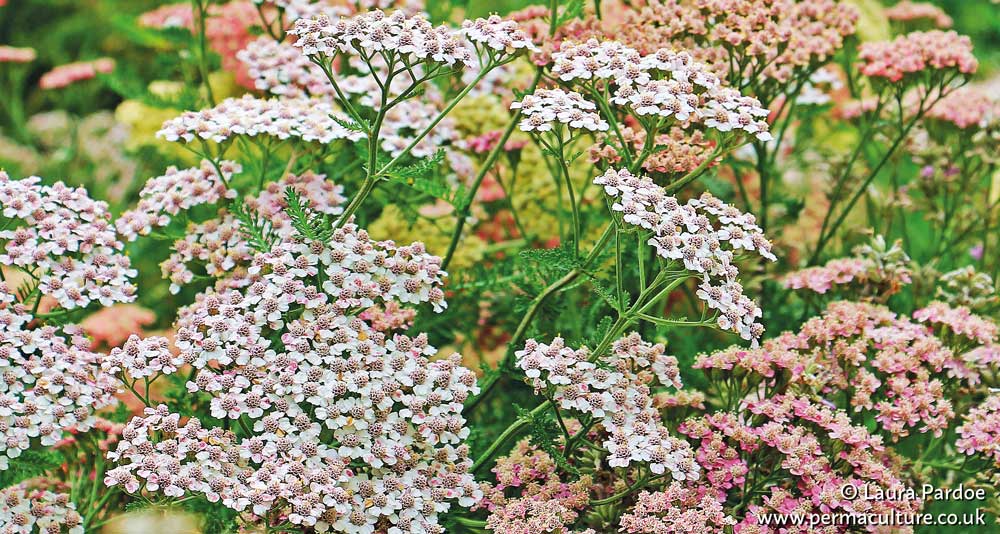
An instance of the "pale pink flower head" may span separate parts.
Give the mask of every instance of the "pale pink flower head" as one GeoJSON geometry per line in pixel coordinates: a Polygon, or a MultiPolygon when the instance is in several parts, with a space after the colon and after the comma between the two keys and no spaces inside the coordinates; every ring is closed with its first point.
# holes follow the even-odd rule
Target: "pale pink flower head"
{"type": "Polygon", "coordinates": [[[0,63],[28,63],[34,61],[37,55],[34,48],[22,47],[22,48],[7,46],[0,46],[0,63]]]}
{"type": "Polygon", "coordinates": [[[911,22],[928,21],[939,29],[949,29],[953,24],[953,19],[939,7],[929,2],[913,2],[909,0],[904,0],[884,10],[886,17],[890,20],[900,22],[911,22]]]}
{"type": "Polygon", "coordinates": [[[861,73],[867,76],[892,82],[897,82],[926,70],[933,71],[952,71],[965,75],[974,74],[978,67],[978,61],[972,53],[972,43],[970,38],[951,31],[932,30],[925,32],[914,32],[900,36],[891,41],[867,42],[860,46],[858,56],[861,61],[860,68],[861,73]]]}
{"type": "Polygon", "coordinates": [[[115,66],[114,60],[110,58],[100,58],[95,60],[71,63],[59,66],[42,75],[39,81],[39,87],[44,90],[58,89],[63,88],[78,82],[93,79],[99,74],[106,74],[112,72],[115,66]]]}

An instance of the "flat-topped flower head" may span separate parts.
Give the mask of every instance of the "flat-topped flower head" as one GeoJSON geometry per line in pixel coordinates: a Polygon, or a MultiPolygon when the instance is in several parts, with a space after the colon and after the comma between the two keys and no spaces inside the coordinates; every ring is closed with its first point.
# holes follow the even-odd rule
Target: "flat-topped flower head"
{"type": "Polygon", "coordinates": [[[73,188],[59,182],[51,186],[42,185],[39,177],[11,180],[7,173],[0,170],[0,214],[16,223],[0,232],[0,264],[29,272],[38,280],[40,292],[55,299],[61,307],[68,309],[85,307],[96,300],[106,307],[116,302],[129,302],[135,299],[135,287],[131,280],[136,274],[112,223],[107,203],[91,199],[83,188],[73,188]]]}
{"type": "Polygon", "coordinates": [[[892,82],[897,82],[923,71],[951,71],[965,75],[974,74],[978,67],[978,61],[972,53],[972,43],[969,37],[960,35],[953,31],[932,30],[925,32],[914,32],[900,36],[891,41],[867,42],[860,46],[858,56],[861,61],[860,68],[861,73],[867,76],[892,82]]]}
{"type": "Polygon", "coordinates": [[[139,194],[140,200],[134,209],[124,212],[115,222],[118,232],[130,241],[141,235],[148,235],[154,228],[168,225],[172,217],[195,206],[206,204],[213,204],[225,199],[232,199],[236,197],[236,191],[227,187],[234,174],[238,174],[242,169],[240,165],[231,161],[224,161],[219,164],[219,171],[209,161],[203,160],[200,166],[181,170],[173,166],[169,167],[164,175],[148,180],[139,194]]]}
{"type": "Polygon", "coordinates": [[[965,86],[952,91],[938,101],[926,113],[926,118],[945,123],[959,129],[972,131],[981,130],[993,130],[1000,126],[1000,98],[995,93],[988,89],[975,86],[965,86]]]}
{"type": "Polygon", "coordinates": [[[247,68],[247,75],[253,80],[255,89],[290,98],[296,98],[308,96],[319,97],[329,97],[336,93],[319,66],[313,63],[293,45],[279,42],[267,37],[262,37],[250,43],[235,56],[247,68]]]}
{"type": "Polygon", "coordinates": [[[738,279],[739,272],[734,262],[738,254],[753,252],[770,262],[776,259],[771,251],[772,245],[764,236],[753,215],[744,213],[707,193],[683,204],[646,176],[634,176],[626,169],[618,170],[612,168],[594,180],[611,199],[611,210],[620,216],[623,223],[650,233],[648,241],[662,258],[678,262],[686,269],[695,273],[703,280],[697,294],[710,308],[719,311],[718,324],[721,329],[733,331],[749,341],[759,339],[764,328],[757,321],[762,315],[760,308],[744,294],[738,279]]]}
{"type": "Polygon", "coordinates": [[[355,16],[334,21],[324,15],[315,19],[298,19],[288,33],[298,37],[294,43],[305,55],[312,56],[334,57],[340,54],[368,56],[377,53],[390,53],[398,55],[410,64],[426,62],[453,65],[477,66],[475,54],[468,42],[464,40],[458,32],[446,26],[434,26],[422,15],[408,15],[400,10],[387,14],[380,10],[372,10],[355,16]]]}
{"type": "Polygon", "coordinates": [[[501,18],[498,14],[489,17],[463,21],[461,33],[471,42],[498,52],[509,53],[515,53],[521,50],[536,51],[538,50],[526,32],[521,29],[516,21],[501,18]]]}
{"type": "Polygon", "coordinates": [[[964,418],[963,424],[957,430],[959,436],[955,443],[959,452],[968,455],[980,454],[991,460],[996,466],[1000,466],[1000,395],[993,394],[980,404],[970,410],[964,418]]]}
{"type": "Polygon", "coordinates": [[[940,29],[949,29],[953,24],[953,19],[939,7],[931,3],[925,2],[913,2],[909,0],[903,0],[886,9],[884,13],[887,18],[892,21],[903,22],[912,22],[927,21],[940,29]]]}
{"type": "Polygon", "coordinates": [[[520,101],[516,101],[511,104],[511,109],[520,109],[523,117],[519,125],[520,130],[527,132],[544,132],[552,130],[556,125],[565,125],[572,129],[594,131],[606,131],[609,127],[608,123],[595,111],[597,105],[586,100],[578,93],[565,91],[561,89],[540,89],[531,94],[527,95],[520,101]]]}
{"type": "Polygon", "coordinates": [[[37,54],[34,48],[4,46],[0,46],[0,63],[29,63],[35,60],[37,56],[37,54]]]}
{"type": "Polygon", "coordinates": [[[77,510],[69,495],[58,490],[67,491],[69,488],[59,488],[50,481],[43,479],[31,479],[0,490],[0,532],[7,534],[84,534],[84,518],[77,510]]]}
{"type": "Polygon", "coordinates": [[[337,140],[345,139],[354,141],[362,137],[362,133],[349,130],[333,117],[343,117],[341,112],[333,107],[328,100],[299,98],[277,99],[259,99],[249,94],[239,98],[227,99],[212,108],[199,111],[188,111],[176,118],[166,121],[156,135],[168,141],[190,142],[200,140],[223,143],[237,136],[270,136],[280,140],[292,139],[323,144],[328,144],[337,140]]]}

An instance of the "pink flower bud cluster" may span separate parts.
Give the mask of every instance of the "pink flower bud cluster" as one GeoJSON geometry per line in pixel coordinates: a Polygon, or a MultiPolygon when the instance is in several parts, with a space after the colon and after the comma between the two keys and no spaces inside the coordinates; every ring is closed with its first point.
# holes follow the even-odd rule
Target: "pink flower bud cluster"
{"type": "Polygon", "coordinates": [[[518,126],[521,130],[527,132],[543,132],[552,130],[554,126],[565,125],[573,129],[580,129],[592,131],[606,131],[609,127],[608,123],[595,111],[596,105],[584,99],[579,93],[557,89],[540,89],[531,94],[526,96],[520,101],[516,101],[511,104],[511,109],[520,109],[523,117],[518,126]]]}
{"type": "Polygon", "coordinates": [[[497,480],[495,486],[483,482],[484,498],[476,507],[488,510],[487,527],[496,532],[574,532],[567,530],[579,517],[579,512],[587,507],[593,488],[592,476],[585,474],[574,482],[563,482],[557,474],[557,466],[549,454],[530,444],[528,440],[520,440],[508,455],[498,459],[493,470],[497,480]]]}
{"type": "Polygon", "coordinates": [[[218,203],[221,199],[234,199],[237,193],[227,186],[233,175],[242,172],[240,164],[230,161],[223,161],[218,165],[222,173],[221,178],[211,162],[203,160],[199,166],[181,170],[173,166],[169,167],[164,175],[148,180],[139,194],[140,199],[136,208],[125,212],[117,219],[115,224],[119,234],[131,241],[142,235],[149,235],[154,228],[168,226],[172,217],[197,205],[218,203]]]}
{"type": "Polygon", "coordinates": [[[969,342],[980,345],[990,345],[998,342],[998,327],[996,323],[986,317],[973,314],[970,309],[964,306],[953,307],[939,301],[935,301],[913,313],[914,319],[920,322],[928,323],[934,327],[943,330],[942,334],[950,334],[964,338],[965,342],[969,342]]]}
{"type": "Polygon", "coordinates": [[[795,289],[808,289],[817,293],[824,294],[835,286],[848,286],[856,297],[867,300],[875,300],[883,302],[902,288],[912,282],[911,260],[898,241],[889,246],[881,236],[876,236],[872,243],[855,247],[853,257],[830,260],[823,266],[811,267],[790,273],[784,277],[783,283],[786,288],[795,289]]]}
{"type": "MultiPolygon", "coordinates": [[[[195,262],[204,263],[205,275],[218,279],[228,278],[226,285],[240,287],[246,283],[245,272],[253,257],[253,250],[245,238],[240,222],[230,213],[220,210],[220,217],[189,226],[184,237],[173,243],[171,256],[160,265],[163,276],[171,281],[170,291],[176,292],[195,278],[195,273],[191,270],[195,262]]],[[[256,197],[245,197],[244,202],[246,208],[269,224],[272,235],[278,239],[285,240],[292,238],[294,233],[290,218],[287,214],[286,189],[293,188],[314,212],[334,216],[343,212],[342,204],[347,200],[343,195],[343,187],[326,180],[325,176],[308,171],[300,175],[287,175],[276,182],[272,182],[256,197]]]]}
{"type": "Polygon", "coordinates": [[[960,129],[978,130],[996,128],[1000,123],[1000,98],[983,88],[967,86],[955,90],[949,93],[933,105],[926,113],[926,118],[949,123],[960,129]]]}
{"type": "Polygon", "coordinates": [[[261,37],[250,43],[235,56],[246,67],[249,78],[254,81],[256,89],[269,92],[275,95],[291,98],[314,97],[329,97],[335,94],[334,89],[319,66],[315,65],[293,45],[278,42],[268,37],[261,37]]]}
{"type": "Polygon", "coordinates": [[[32,177],[21,180],[11,180],[6,172],[0,171],[0,215],[25,225],[0,231],[0,242],[3,246],[0,256],[0,264],[19,268],[31,273],[38,279],[40,292],[55,299],[65,309],[85,307],[95,300],[108,307],[116,302],[129,302],[135,299],[135,287],[130,280],[137,274],[122,251],[124,244],[118,239],[105,202],[92,200],[83,188],[71,188],[59,182],[51,186],[41,185],[41,178],[32,177]]]}
{"type": "Polygon", "coordinates": [[[938,28],[943,29],[950,28],[953,24],[952,18],[945,13],[941,8],[931,3],[923,2],[913,2],[909,0],[903,0],[898,3],[890,7],[885,9],[885,15],[889,20],[901,22],[908,22],[924,20],[928,20],[938,28]]]}
{"type": "Polygon", "coordinates": [[[89,343],[77,326],[61,329],[51,326],[29,329],[33,318],[4,283],[0,282],[0,378],[0,454],[0,472],[8,468],[8,458],[16,458],[35,443],[50,447],[60,441],[68,430],[87,431],[95,422],[94,412],[113,403],[116,386],[112,377],[100,372],[100,355],[88,351],[89,343]]]}
{"type": "Polygon", "coordinates": [[[972,52],[972,44],[970,38],[951,31],[932,30],[925,32],[914,32],[900,36],[891,41],[865,42],[859,48],[858,56],[861,61],[860,68],[861,73],[870,77],[884,79],[891,82],[898,82],[910,75],[929,70],[944,71],[953,71],[964,74],[971,74],[977,71],[978,62],[972,52]]]}
{"type": "MultiPolygon", "coordinates": [[[[646,172],[682,176],[694,170],[704,163],[713,148],[713,144],[701,131],[687,132],[678,126],[674,126],[667,132],[660,133],[656,138],[657,151],[647,157],[641,166],[646,172]]],[[[598,142],[589,148],[589,158],[592,163],[600,162],[608,166],[619,166],[622,160],[621,149],[617,145],[619,141],[617,135],[606,132],[598,137],[598,142]]],[[[619,131],[627,146],[636,153],[641,153],[647,135],[644,130],[620,126],[619,131]]]]}
{"type": "Polygon", "coordinates": [[[258,136],[271,136],[280,140],[297,139],[306,142],[315,142],[327,144],[340,139],[357,140],[362,137],[362,133],[348,130],[333,118],[344,116],[326,100],[312,99],[261,99],[246,95],[241,98],[229,98],[212,108],[199,111],[187,111],[177,118],[166,121],[156,135],[168,141],[189,141],[202,140],[223,143],[238,135],[253,137],[258,136]]]}
{"type": "Polygon", "coordinates": [[[652,233],[648,241],[662,258],[682,262],[685,269],[698,273],[703,279],[697,294],[709,307],[719,312],[718,324],[721,329],[734,331],[746,340],[757,340],[763,333],[763,326],[756,321],[763,315],[761,309],[744,294],[738,279],[739,272],[733,261],[741,251],[754,252],[768,260],[774,261],[770,243],[756,224],[753,214],[745,214],[707,193],[682,205],[675,197],[668,196],[664,189],[645,176],[634,176],[626,170],[609,169],[605,174],[595,178],[594,183],[603,187],[606,194],[613,199],[611,208],[613,212],[620,213],[624,223],[652,233]]]}
{"type": "Polygon", "coordinates": [[[567,45],[552,55],[553,63],[552,72],[562,80],[583,83],[599,80],[606,80],[615,86],[610,100],[639,116],[653,115],[665,118],[671,117],[681,123],[696,123],[725,132],[737,130],[752,134],[762,140],[770,140],[769,127],[764,119],[769,114],[756,98],[742,96],[736,89],[723,86],[721,80],[704,64],[694,60],[688,53],[661,48],[654,53],[644,56],[616,41],[601,41],[592,38],[583,44],[567,45]]]}
{"type": "Polygon", "coordinates": [[[22,48],[7,46],[0,46],[0,63],[29,63],[35,60],[37,56],[35,49],[26,47],[22,48]]]}
{"type": "Polygon", "coordinates": [[[298,37],[294,44],[304,55],[333,57],[342,54],[369,56],[374,53],[387,52],[397,54],[402,62],[409,65],[421,63],[437,63],[451,66],[461,64],[472,67],[476,66],[476,56],[468,42],[463,39],[459,32],[445,26],[433,26],[421,15],[409,16],[401,10],[388,15],[380,10],[372,10],[347,19],[332,21],[324,15],[314,19],[298,19],[288,33],[298,37]]]}
{"type": "Polygon", "coordinates": [[[841,258],[829,261],[823,266],[811,267],[790,273],[783,278],[782,282],[785,287],[791,289],[808,289],[817,293],[824,294],[835,285],[845,285],[863,277],[869,267],[864,260],[856,258],[841,258]]]}
{"type": "Polygon", "coordinates": [[[709,492],[696,487],[684,486],[676,482],[672,482],[666,488],[653,492],[644,491],[639,494],[634,507],[622,516],[620,522],[620,532],[632,534],[661,534],[666,533],[689,534],[715,532],[724,532],[726,527],[735,525],[737,520],[725,513],[721,502],[709,492]]]}
{"type": "Polygon", "coordinates": [[[106,74],[114,71],[115,61],[109,58],[100,58],[95,60],[78,62],[58,66],[43,74],[39,80],[39,87],[44,90],[64,88],[77,82],[92,79],[99,73],[106,74]]]}
{"type": "Polygon", "coordinates": [[[993,394],[979,405],[971,409],[965,417],[963,423],[957,430],[959,436],[955,444],[959,452],[967,455],[980,454],[993,461],[996,465],[1000,466],[1000,395],[993,394]]]}
{"type": "Polygon", "coordinates": [[[634,333],[615,341],[610,354],[591,362],[589,350],[585,348],[576,350],[566,347],[562,338],[556,338],[548,345],[529,339],[522,350],[515,352],[517,367],[523,370],[537,391],[553,388],[552,399],[559,408],[592,415],[600,421],[608,435],[604,445],[609,454],[608,462],[611,467],[626,467],[633,463],[648,463],[651,471],[660,474],[668,471],[674,480],[696,479],[699,473],[686,444],[671,436],[669,430],[662,425],[658,411],[654,408],[649,385],[653,372],[662,385],[680,386],[679,372],[676,359],[665,354],[664,346],[649,344],[634,333]]]}
{"type": "Polygon", "coordinates": [[[463,21],[460,33],[475,45],[480,45],[495,51],[510,54],[514,54],[521,50],[536,51],[538,50],[527,33],[521,30],[517,22],[512,20],[506,20],[495,14],[488,17],[463,21]]]}
{"type": "Polygon", "coordinates": [[[68,494],[44,489],[45,482],[30,480],[0,490],[0,534],[84,534],[83,518],[70,498],[68,494]]]}
{"type": "Polygon", "coordinates": [[[730,497],[748,500],[751,504],[735,528],[735,532],[769,532],[756,522],[762,513],[794,511],[804,513],[914,513],[922,507],[922,502],[894,496],[905,487],[879,437],[871,435],[864,426],[853,425],[847,413],[792,395],[779,395],[747,403],[742,407],[754,416],[741,417],[732,412],[722,412],[688,420],[681,424],[679,431],[698,442],[697,458],[705,472],[706,489],[723,503],[730,497]],[[751,468],[755,479],[769,476],[769,470],[781,470],[782,474],[774,484],[765,489],[762,496],[742,494],[751,468]],[[842,488],[847,485],[870,488],[870,498],[850,500],[843,497],[842,488]]]}

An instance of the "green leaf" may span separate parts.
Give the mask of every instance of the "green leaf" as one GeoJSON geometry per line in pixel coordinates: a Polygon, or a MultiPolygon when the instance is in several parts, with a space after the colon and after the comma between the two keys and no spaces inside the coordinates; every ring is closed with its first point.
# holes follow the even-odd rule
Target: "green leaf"
{"type": "Polygon", "coordinates": [[[280,239],[273,231],[272,223],[248,207],[241,199],[237,199],[233,204],[230,210],[239,223],[240,232],[250,247],[259,252],[269,252],[280,239]]]}
{"type": "Polygon", "coordinates": [[[58,451],[51,449],[36,450],[30,449],[25,451],[18,457],[10,460],[8,469],[0,472],[0,488],[4,488],[31,478],[43,475],[50,470],[57,468],[65,462],[64,456],[58,451]]]}
{"type": "Polygon", "coordinates": [[[554,418],[548,410],[542,414],[536,415],[515,405],[519,417],[528,422],[528,435],[529,441],[547,453],[553,460],[559,468],[566,472],[579,475],[578,468],[568,463],[559,447],[563,435],[561,430],[554,418]]]}
{"type": "Polygon", "coordinates": [[[333,218],[327,214],[319,213],[311,209],[308,204],[294,188],[288,187],[285,191],[285,197],[287,205],[286,214],[290,217],[293,227],[298,235],[306,240],[327,242],[335,231],[333,218]]]}

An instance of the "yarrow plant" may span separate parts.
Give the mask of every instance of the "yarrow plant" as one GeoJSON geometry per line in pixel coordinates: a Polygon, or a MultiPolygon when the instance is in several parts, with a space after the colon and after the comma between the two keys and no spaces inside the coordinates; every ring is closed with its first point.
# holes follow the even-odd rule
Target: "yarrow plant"
{"type": "Polygon", "coordinates": [[[1000,364],[997,145],[1000,121],[992,55],[975,53],[974,7],[903,2],[887,7],[837,0],[657,0],[648,2],[550,1],[517,9],[414,0],[200,0],[155,6],[103,0],[50,12],[0,0],[0,19],[9,15],[0,49],[0,480],[0,534],[77,534],[188,530],[212,534],[538,534],[809,534],[964,532],[917,521],[953,513],[977,533],[1000,516],[1000,364]],[[984,500],[950,502],[927,489],[983,491],[984,500]]]}

